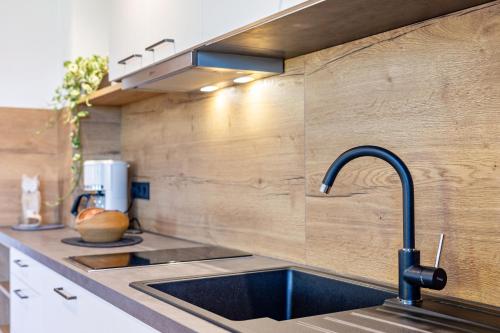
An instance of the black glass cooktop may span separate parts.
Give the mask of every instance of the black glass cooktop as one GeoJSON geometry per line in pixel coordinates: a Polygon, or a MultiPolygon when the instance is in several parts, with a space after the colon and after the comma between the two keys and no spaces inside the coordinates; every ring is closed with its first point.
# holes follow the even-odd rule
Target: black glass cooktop
{"type": "Polygon", "coordinates": [[[147,251],[118,253],[97,255],[74,256],[69,258],[93,270],[132,267],[195,261],[251,256],[251,254],[241,251],[215,246],[200,246],[202,247],[168,249],[147,251]]]}

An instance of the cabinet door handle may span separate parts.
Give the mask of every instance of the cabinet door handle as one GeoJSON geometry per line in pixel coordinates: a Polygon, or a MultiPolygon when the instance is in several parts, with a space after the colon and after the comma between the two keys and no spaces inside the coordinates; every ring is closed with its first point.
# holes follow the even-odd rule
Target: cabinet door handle
{"type": "Polygon", "coordinates": [[[21,299],[28,299],[29,297],[23,293],[21,289],[16,289],[12,291],[21,299]]]}
{"type": "Polygon", "coordinates": [[[171,38],[165,38],[145,48],[146,51],[154,52],[154,49],[158,46],[165,43],[175,43],[175,40],[171,38]]]}
{"type": "Polygon", "coordinates": [[[64,289],[63,287],[58,287],[60,288],[54,288],[54,292],[55,292],[59,295],[63,297],[64,299],[69,300],[76,300],[77,298],[77,296],[68,294],[64,289]]]}
{"type": "Polygon", "coordinates": [[[140,54],[133,54],[129,56],[118,61],[118,64],[125,65],[126,65],[126,63],[130,60],[134,58],[142,58],[142,55],[140,54]]]}
{"type": "Polygon", "coordinates": [[[21,262],[23,261],[19,259],[18,259],[17,259],[13,261],[15,264],[22,268],[25,268],[30,266],[21,262]]]}

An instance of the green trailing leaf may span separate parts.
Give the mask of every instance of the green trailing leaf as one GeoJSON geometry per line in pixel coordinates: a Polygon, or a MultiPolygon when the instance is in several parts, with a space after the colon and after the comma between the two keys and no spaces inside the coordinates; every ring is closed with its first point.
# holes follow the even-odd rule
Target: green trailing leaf
{"type": "MultiPolygon", "coordinates": [[[[50,119],[47,123],[44,129],[51,127],[55,124],[57,119],[62,119],[63,123],[71,127],[69,137],[73,152],[71,170],[72,176],[70,190],[66,194],[59,198],[54,202],[46,202],[46,205],[53,206],[57,206],[72,194],[79,184],[83,167],[83,163],[82,150],[80,136],[80,119],[85,118],[89,116],[89,111],[80,109],[81,105],[91,106],[88,96],[92,93],[97,90],[103,78],[108,72],[108,58],[97,55],[93,55],[87,58],[78,57],[72,61],[66,61],[62,64],[66,70],[62,84],[55,91],[52,100],[52,107],[57,116],[50,119]]],[[[42,129],[36,132],[41,133],[42,129]]]]}
{"type": "Polygon", "coordinates": [[[82,110],[84,111],[79,111],[77,114],[78,117],[80,118],[84,118],[88,116],[89,114],[88,110],[82,110]]]}

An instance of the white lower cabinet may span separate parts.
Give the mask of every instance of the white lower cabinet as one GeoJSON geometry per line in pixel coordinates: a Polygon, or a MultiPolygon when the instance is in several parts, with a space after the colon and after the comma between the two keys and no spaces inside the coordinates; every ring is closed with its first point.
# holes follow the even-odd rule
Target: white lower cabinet
{"type": "Polygon", "coordinates": [[[50,332],[61,333],[66,332],[81,333],[85,332],[82,326],[83,317],[82,313],[85,306],[85,301],[81,294],[74,288],[69,288],[67,283],[63,283],[65,279],[47,269],[41,277],[47,282],[42,295],[45,305],[43,309],[43,326],[44,332],[50,332]],[[60,294],[56,293],[56,287],[60,294]]]}
{"type": "Polygon", "coordinates": [[[10,302],[10,332],[15,333],[20,333],[29,332],[33,333],[42,331],[42,302],[40,295],[30,288],[18,278],[11,275],[10,280],[11,293],[10,302]]]}
{"type": "Polygon", "coordinates": [[[152,333],[159,332],[147,325],[60,275],[16,250],[11,248],[11,288],[12,292],[11,303],[11,333],[85,333],[89,332],[96,333],[108,333],[113,332],[128,333],[152,333]],[[23,267],[16,263],[22,262],[23,267]]]}

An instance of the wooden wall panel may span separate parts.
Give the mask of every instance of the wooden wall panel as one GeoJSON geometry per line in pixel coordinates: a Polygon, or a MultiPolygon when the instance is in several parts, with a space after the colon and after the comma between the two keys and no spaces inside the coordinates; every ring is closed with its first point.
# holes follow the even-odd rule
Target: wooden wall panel
{"type": "MultiPolygon", "coordinates": [[[[121,129],[121,110],[117,107],[90,107],[90,116],[82,121],[81,128],[82,151],[84,160],[99,159],[120,159],[121,141],[120,143],[121,129]]],[[[69,140],[69,130],[68,126],[60,124],[57,145],[58,143],[59,165],[59,192],[63,195],[69,192],[71,177],[71,163],[72,151],[69,140]]],[[[66,224],[73,225],[74,218],[70,213],[72,203],[75,196],[82,191],[79,189],[59,206],[59,212],[61,221],[66,224]]]]}
{"type": "Polygon", "coordinates": [[[500,84],[500,5],[499,1],[487,5],[314,53],[288,61],[285,74],[242,86],[224,89],[210,96],[165,95],[123,107],[121,140],[123,158],[132,163],[132,176],[151,182],[151,201],[138,201],[134,211],[147,229],[203,242],[220,244],[271,256],[289,259],[347,274],[395,284],[397,275],[397,249],[402,246],[401,189],[397,175],[383,162],[368,158],[355,161],[343,170],[330,196],[323,196],[318,189],[325,171],[333,160],[346,149],[363,144],[380,145],[393,150],[407,162],[415,180],[417,240],[424,264],[433,264],[439,233],[447,234],[442,263],[449,274],[449,284],[442,293],[499,306],[500,232],[500,84]]]}
{"type": "Polygon", "coordinates": [[[417,247],[422,250],[423,264],[433,264],[439,233],[444,232],[446,236],[442,264],[448,273],[449,281],[444,294],[500,305],[500,285],[497,278],[500,272],[500,135],[500,6],[498,2],[492,5],[390,32],[305,56],[306,154],[307,263],[344,273],[367,277],[397,284],[397,249],[402,246],[401,189],[399,180],[394,171],[383,162],[368,158],[354,161],[342,171],[329,197],[323,197],[318,190],[324,173],[334,159],[346,149],[363,144],[379,145],[394,151],[407,163],[414,177],[415,189],[417,247]]]}
{"type": "MultiPolygon", "coordinates": [[[[41,183],[42,200],[54,200],[57,196],[58,181],[57,148],[57,127],[48,129],[38,136],[35,131],[42,129],[51,115],[49,110],[10,108],[1,107],[0,113],[0,225],[12,225],[18,223],[21,215],[21,178],[24,173],[30,176],[39,174],[41,183]]],[[[58,218],[58,209],[42,206],[42,216],[45,222],[52,222],[58,218]]]]}
{"type": "Polygon", "coordinates": [[[300,261],[304,260],[304,214],[303,63],[301,59],[287,63],[288,70],[285,75],[255,82],[242,87],[225,89],[215,94],[192,97],[186,102],[186,96],[164,96],[124,107],[122,123],[122,152],[124,159],[132,161],[135,178],[151,181],[151,202],[138,200],[135,211],[146,228],[189,239],[235,247],[257,253],[272,254],[279,257],[300,261]]]}

